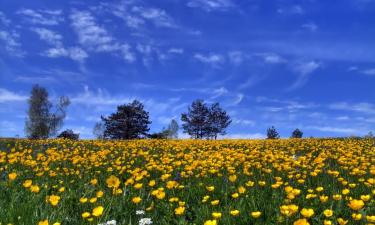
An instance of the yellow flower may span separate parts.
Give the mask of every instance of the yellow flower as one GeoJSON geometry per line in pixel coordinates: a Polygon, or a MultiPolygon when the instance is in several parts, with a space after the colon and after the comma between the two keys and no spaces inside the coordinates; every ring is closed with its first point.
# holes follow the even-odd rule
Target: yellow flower
{"type": "Polygon", "coordinates": [[[53,223],[53,225],[61,225],[61,223],[60,222],[57,222],[53,223]]]}
{"type": "Polygon", "coordinates": [[[232,196],[232,198],[236,199],[237,197],[238,199],[239,195],[238,193],[234,193],[230,196],[232,196]]]}
{"type": "Polygon", "coordinates": [[[206,221],[205,221],[204,225],[217,225],[217,220],[208,220],[206,221]]]}
{"type": "Polygon", "coordinates": [[[89,200],[85,197],[81,197],[79,201],[81,202],[79,203],[85,203],[89,200]]]}
{"type": "Polygon", "coordinates": [[[230,213],[232,216],[238,216],[240,212],[239,210],[231,210],[230,213]]]}
{"type": "Polygon", "coordinates": [[[362,214],[358,213],[353,213],[352,216],[353,220],[361,220],[362,216],[362,214]]]}
{"type": "Polygon", "coordinates": [[[327,217],[331,217],[333,215],[333,211],[329,209],[327,209],[323,211],[323,214],[327,217]]]}
{"type": "Polygon", "coordinates": [[[54,195],[52,195],[48,197],[48,201],[49,201],[51,205],[55,206],[59,203],[60,199],[60,196],[54,195]]]}
{"type": "Polygon", "coordinates": [[[254,218],[259,218],[260,217],[262,213],[259,211],[253,211],[255,212],[251,212],[251,216],[254,218]]]}
{"type": "Polygon", "coordinates": [[[367,221],[371,223],[375,223],[375,215],[370,215],[366,216],[367,221]]]}
{"type": "Polygon", "coordinates": [[[309,209],[303,208],[300,213],[302,213],[300,214],[307,218],[312,217],[310,216],[314,215],[314,210],[313,209],[309,209]]]}
{"type": "Polygon", "coordinates": [[[135,189],[141,189],[143,185],[142,183],[136,183],[134,186],[135,189]]]}
{"type": "Polygon", "coordinates": [[[208,186],[206,187],[207,191],[211,191],[210,192],[214,191],[215,187],[213,186],[208,186]]]}
{"type": "Polygon", "coordinates": [[[363,208],[364,207],[364,203],[363,200],[360,200],[354,199],[350,201],[348,205],[351,209],[355,210],[359,210],[363,208]]]}
{"type": "Polygon", "coordinates": [[[343,218],[338,218],[337,221],[339,224],[340,225],[344,225],[348,223],[348,220],[344,220],[343,218]]]}
{"type": "Polygon", "coordinates": [[[9,180],[13,181],[14,180],[16,179],[17,175],[17,173],[13,172],[11,173],[9,173],[8,176],[9,180]]]}
{"type": "Polygon", "coordinates": [[[155,180],[150,180],[152,181],[149,181],[148,185],[151,187],[155,186],[156,182],[155,180]]]}
{"type": "Polygon", "coordinates": [[[120,184],[120,181],[116,176],[112,175],[110,177],[106,179],[107,187],[112,188],[118,188],[120,184]]]}
{"type": "Polygon", "coordinates": [[[90,181],[91,185],[95,186],[98,182],[98,180],[97,179],[93,179],[90,181]]]}
{"type": "Polygon", "coordinates": [[[241,185],[238,189],[238,191],[241,195],[242,194],[246,192],[246,188],[242,186],[241,185]]]}
{"type": "Polygon", "coordinates": [[[332,225],[332,221],[328,220],[324,220],[323,224],[326,225],[332,225]]]}
{"type": "Polygon", "coordinates": [[[173,211],[175,211],[175,215],[183,215],[185,211],[185,207],[181,206],[177,208],[173,211]]]}
{"type": "Polygon", "coordinates": [[[25,188],[29,188],[32,184],[32,180],[25,180],[23,184],[23,185],[25,188]]]}
{"type": "Polygon", "coordinates": [[[234,174],[235,175],[230,175],[229,178],[230,183],[231,182],[235,182],[237,180],[237,176],[234,174]]]}
{"type": "Polygon", "coordinates": [[[137,197],[133,197],[132,200],[133,203],[137,204],[141,202],[142,200],[138,195],[137,197]]]}
{"type": "Polygon", "coordinates": [[[42,221],[41,221],[37,224],[40,225],[49,225],[49,224],[48,220],[44,220],[42,221]]]}
{"type": "Polygon", "coordinates": [[[95,197],[91,198],[90,198],[89,202],[91,203],[95,203],[97,200],[97,198],[95,197]]]}
{"type": "Polygon", "coordinates": [[[101,198],[104,194],[104,192],[102,191],[98,191],[96,194],[96,196],[97,198],[101,198]]]}
{"type": "Polygon", "coordinates": [[[365,202],[370,200],[371,198],[371,196],[369,195],[362,195],[360,196],[361,200],[365,201],[365,202]]]}
{"type": "Polygon", "coordinates": [[[84,218],[90,217],[91,214],[89,212],[85,212],[80,215],[84,218]]]}
{"type": "Polygon", "coordinates": [[[96,207],[95,207],[92,212],[92,215],[96,217],[98,217],[102,215],[104,210],[104,207],[100,206],[96,207]]]}
{"type": "Polygon", "coordinates": [[[37,193],[41,190],[40,189],[38,185],[32,185],[30,188],[31,192],[36,193],[37,193]]]}
{"type": "Polygon", "coordinates": [[[216,206],[214,205],[218,205],[220,201],[218,200],[213,200],[212,202],[211,200],[211,205],[216,206]]]}
{"type": "Polygon", "coordinates": [[[296,220],[293,224],[294,225],[310,225],[310,223],[305,219],[300,219],[296,220]]]}
{"type": "Polygon", "coordinates": [[[349,194],[350,192],[350,190],[348,189],[344,189],[343,191],[342,189],[342,194],[345,195],[349,194]]]}
{"type": "Polygon", "coordinates": [[[218,212],[213,212],[212,215],[213,218],[216,219],[220,219],[222,217],[222,213],[218,212]]]}

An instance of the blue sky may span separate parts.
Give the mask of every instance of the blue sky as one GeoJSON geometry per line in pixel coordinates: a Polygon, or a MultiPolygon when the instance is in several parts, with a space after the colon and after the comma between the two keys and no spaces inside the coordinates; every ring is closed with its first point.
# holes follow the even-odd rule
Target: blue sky
{"type": "Polygon", "coordinates": [[[93,125],[102,115],[106,116],[115,111],[117,105],[138,99],[144,103],[152,119],[151,132],[159,131],[173,118],[179,119],[181,114],[193,100],[199,98],[211,102],[219,102],[229,112],[233,121],[228,131],[227,138],[263,138],[267,127],[274,125],[283,137],[289,137],[292,130],[297,127],[304,131],[305,136],[337,136],[364,135],[375,128],[375,0],[339,0],[328,1],[306,0],[295,1],[279,0],[273,1],[251,0],[238,1],[230,0],[169,0],[151,1],[131,0],[51,1],[1,0],[0,8],[0,136],[24,136],[24,125],[27,107],[26,101],[32,85],[38,83],[48,89],[52,102],[60,95],[69,96],[72,102],[63,128],[70,128],[80,133],[82,138],[91,138],[93,125]]]}

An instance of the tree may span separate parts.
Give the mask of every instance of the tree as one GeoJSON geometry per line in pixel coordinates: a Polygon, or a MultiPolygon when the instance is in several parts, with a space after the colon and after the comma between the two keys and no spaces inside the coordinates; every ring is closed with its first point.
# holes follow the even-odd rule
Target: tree
{"type": "Polygon", "coordinates": [[[104,134],[104,138],[117,139],[135,139],[142,138],[146,137],[149,130],[148,124],[151,124],[149,117],[149,113],[145,111],[142,103],[136,100],[135,99],[132,103],[121,105],[117,107],[117,112],[113,113],[107,118],[101,117],[105,127],[104,134]]]}
{"type": "Polygon", "coordinates": [[[75,133],[70,129],[68,129],[60,133],[57,137],[58,138],[63,138],[73,140],[78,140],[79,138],[79,133],[75,133]]]}
{"type": "Polygon", "coordinates": [[[178,134],[179,126],[176,120],[174,119],[172,119],[166,131],[167,131],[167,135],[168,139],[176,139],[178,138],[178,134]]]}
{"type": "Polygon", "coordinates": [[[291,139],[292,138],[302,138],[303,134],[303,132],[297,128],[298,129],[295,129],[292,133],[291,139]]]}
{"type": "Polygon", "coordinates": [[[207,126],[207,122],[209,114],[209,110],[207,106],[204,102],[203,100],[198,99],[193,102],[191,106],[188,107],[188,112],[186,113],[182,113],[181,118],[182,123],[183,121],[182,127],[184,131],[184,133],[187,133],[192,137],[196,139],[202,139],[206,134],[207,126]]]}
{"type": "Polygon", "coordinates": [[[279,138],[279,134],[273,125],[272,127],[267,129],[267,139],[277,139],[279,138]]]}
{"type": "Polygon", "coordinates": [[[105,127],[103,122],[98,122],[94,125],[93,132],[94,136],[98,139],[104,139],[104,135],[105,127]]]}
{"type": "Polygon", "coordinates": [[[227,134],[225,129],[230,125],[231,121],[232,122],[229,115],[220,107],[219,103],[215,103],[213,104],[212,104],[209,110],[209,114],[207,124],[206,131],[206,135],[208,139],[217,139],[218,134],[223,135],[227,134]]]}
{"type": "Polygon", "coordinates": [[[194,138],[199,139],[205,138],[210,139],[216,139],[218,135],[225,135],[226,133],[225,129],[230,125],[231,121],[229,115],[220,107],[219,103],[215,103],[210,106],[206,105],[203,100],[197,100],[192,103],[192,105],[188,108],[188,112],[182,114],[181,119],[183,122],[182,128],[183,127],[185,133],[187,133],[194,138]]]}
{"type": "Polygon", "coordinates": [[[66,115],[66,109],[70,103],[69,98],[67,97],[60,97],[59,101],[55,108],[55,112],[51,113],[53,106],[48,97],[48,93],[46,89],[38,85],[34,85],[31,91],[31,95],[28,101],[29,105],[28,113],[27,118],[25,124],[25,129],[27,137],[33,139],[45,139],[52,136],[56,135],[57,131],[62,127],[64,119],[66,115]]]}

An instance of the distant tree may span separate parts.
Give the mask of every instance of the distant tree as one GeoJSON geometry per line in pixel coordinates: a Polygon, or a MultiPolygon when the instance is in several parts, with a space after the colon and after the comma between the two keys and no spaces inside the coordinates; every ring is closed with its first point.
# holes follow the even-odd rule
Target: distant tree
{"type": "Polygon", "coordinates": [[[197,100],[194,101],[190,107],[188,108],[188,112],[182,114],[181,119],[183,122],[182,128],[183,126],[184,133],[188,133],[192,137],[196,139],[200,139],[204,138],[211,139],[216,139],[218,135],[225,135],[226,133],[225,129],[230,125],[231,121],[229,115],[220,107],[219,103],[215,103],[210,106],[206,105],[203,100],[197,100]]]}
{"type": "Polygon", "coordinates": [[[178,134],[179,126],[176,120],[174,119],[172,119],[166,130],[168,139],[176,139],[178,138],[178,134]]]}
{"type": "Polygon", "coordinates": [[[147,136],[150,138],[153,139],[168,139],[169,137],[169,133],[168,129],[162,128],[164,129],[160,132],[153,133],[147,136]]]}
{"type": "Polygon", "coordinates": [[[73,140],[78,140],[79,138],[79,133],[75,133],[70,129],[68,129],[60,133],[57,137],[58,138],[63,138],[73,140]]]}
{"type": "Polygon", "coordinates": [[[203,100],[198,99],[194,101],[193,101],[192,105],[188,107],[188,112],[186,113],[182,113],[181,118],[182,123],[183,121],[182,127],[185,133],[189,134],[192,138],[198,139],[202,139],[206,134],[207,128],[207,123],[209,115],[209,110],[207,106],[204,102],[203,100]]]}
{"type": "Polygon", "coordinates": [[[292,138],[302,138],[303,134],[303,132],[297,128],[298,129],[295,129],[292,133],[291,139],[292,138]]]}
{"type": "Polygon", "coordinates": [[[98,122],[94,125],[93,132],[94,136],[98,139],[104,139],[104,136],[105,126],[103,122],[98,122]]]}
{"type": "Polygon", "coordinates": [[[372,131],[368,132],[368,134],[363,137],[365,138],[374,138],[374,135],[372,131]]]}
{"type": "Polygon", "coordinates": [[[279,138],[279,134],[273,125],[272,127],[268,128],[267,131],[267,139],[277,139],[279,138]]]}
{"type": "Polygon", "coordinates": [[[220,107],[219,103],[216,103],[212,104],[209,110],[209,114],[206,129],[206,135],[208,139],[217,139],[218,134],[223,135],[227,134],[225,129],[230,125],[231,121],[232,122],[229,115],[220,107]]]}
{"type": "Polygon", "coordinates": [[[149,119],[149,113],[145,111],[142,103],[136,100],[135,99],[132,103],[121,105],[117,107],[117,112],[113,113],[108,117],[101,117],[105,127],[104,134],[104,138],[115,139],[135,139],[147,137],[149,129],[149,124],[151,123],[149,119]]]}
{"type": "Polygon", "coordinates": [[[70,102],[68,97],[60,97],[58,104],[55,107],[55,112],[52,113],[53,106],[48,97],[48,93],[46,89],[38,85],[34,85],[31,92],[31,95],[28,101],[29,107],[25,124],[25,129],[27,137],[33,139],[45,139],[52,136],[56,135],[57,131],[62,127],[64,119],[66,115],[66,109],[70,103],[70,102]]]}

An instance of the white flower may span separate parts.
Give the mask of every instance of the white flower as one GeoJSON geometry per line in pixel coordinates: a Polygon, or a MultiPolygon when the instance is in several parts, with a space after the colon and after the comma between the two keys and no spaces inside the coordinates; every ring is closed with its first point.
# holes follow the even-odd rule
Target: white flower
{"type": "Polygon", "coordinates": [[[116,225],[117,224],[116,220],[110,220],[112,221],[108,221],[102,224],[97,224],[100,225],[116,225]]]}
{"type": "Polygon", "coordinates": [[[152,224],[152,222],[151,218],[143,218],[139,220],[139,225],[147,225],[152,224]]]}
{"type": "Polygon", "coordinates": [[[142,210],[141,210],[137,210],[136,213],[136,215],[142,215],[146,212],[142,210]]]}

